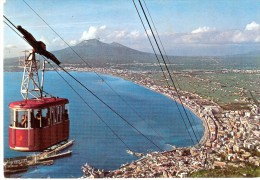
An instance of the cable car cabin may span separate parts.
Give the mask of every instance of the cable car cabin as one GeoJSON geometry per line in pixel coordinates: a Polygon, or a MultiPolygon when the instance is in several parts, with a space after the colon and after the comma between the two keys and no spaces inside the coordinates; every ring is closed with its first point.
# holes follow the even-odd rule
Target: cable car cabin
{"type": "Polygon", "coordinates": [[[48,97],[48,98],[45,97],[40,99],[31,99],[20,101],[13,102],[9,104],[9,107],[11,112],[9,130],[9,148],[20,151],[40,151],[45,149],[69,138],[69,120],[68,111],[67,107],[69,102],[68,99],[48,97]]]}

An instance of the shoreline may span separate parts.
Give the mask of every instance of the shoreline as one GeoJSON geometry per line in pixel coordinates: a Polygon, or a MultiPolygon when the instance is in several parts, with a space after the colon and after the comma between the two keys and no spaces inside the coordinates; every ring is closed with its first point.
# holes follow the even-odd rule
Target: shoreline
{"type": "MultiPolygon", "coordinates": [[[[128,178],[152,178],[159,177],[163,178],[182,177],[188,177],[194,172],[201,170],[209,170],[217,168],[223,168],[234,167],[236,168],[245,167],[249,164],[259,168],[260,158],[258,155],[260,151],[259,134],[260,107],[254,104],[250,104],[249,109],[229,109],[223,110],[219,105],[208,99],[203,98],[194,93],[183,91],[179,91],[183,105],[193,113],[201,120],[205,130],[198,147],[196,145],[185,147],[175,147],[171,150],[162,152],[152,152],[142,156],[142,158],[124,165],[114,170],[107,172],[93,169],[92,174],[87,175],[85,170],[84,172],[85,165],[82,166],[83,173],[83,177],[128,178]]],[[[109,75],[119,77],[137,84],[138,85],[165,96],[179,103],[174,95],[175,91],[171,88],[167,88],[161,83],[154,82],[147,72],[136,72],[111,69],[86,69],[83,71],[71,70],[79,72],[95,72],[109,75]]]]}
{"type": "MultiPolygon", "coordinates": [[[[175,147],[174,145],[170,145],[174,148],[172,149],[167,151],[159,152],[153,152],[144,156],[140,157],[136,160],[132,162],[125,164],[117,169],[113,170],[106,175],[105,177],[113,177],[111,178],[118,177],[117,172],[121,170],[119,169],[124,169],[133,164],[137,164],[142,162],[150,158],[146,156],[152,154],[154,153],[157,154],[157,153],[162,155],[174,152],[179,150],[190,151],[195,148],[195,149],[199,147],[203,147],[209,139],[210,137],[210,131],[207,120],[196,111],[195,110],[195,109],[190,106],[189,106],[187,101],[183,102],[183,100],[181,100],[176,96],[173,95],[177,92],[168,88],[163,87],[159,86],[155,86],[158,88],[154,88],[155,85],[150,84],[150,87],[149,85],[137,80],[127,78],[124,76],[110,72],[110,73],[106,72],[105,74],[122,78],[123,79],[131,82],[143,87],[151,91],[158,93],[167,97],[183,106],[188,109],[202,121],[202,124],[204,128],[204,132],[203,135],[197,144],[189,146],[181,147],[175,147]],[[168,93],[163,92],[160,90],[165,90],[163,89],[168,89],[168,93]],[[169,93],[170,90],[170,95],[169,93]]],[[[216,105],[216,104],[209,101],[201,98],[199,95],[195,94],[196,97],[205,101],[207,101],[207,104],[216,105]]],[[[194,95],[194,94],[187,92],[182,92],[181,90],[181,94],[185,94],[185,95],[189,97],[193,97],[194,95]]],[[[121,176],[124,178],[128,178],[128,176],[121,176]]],[[[172,177],[168,175],[167,175],[164,177],[172,177]]],[[[86,168],[83,165],[82,169],[86,168]]],[[[90,170],[84,170],[84,172],[88,171],[90,170]]],[[[179,96],[181,99],[181,95],[179,96]]],[[[103,73],[105,72],[100,72],[103,73]]],[[[197,105],[199,104],[194,104],[197,105]]],[[[134,151],[133,154],[135,153],[134,151]]],[[[101,176],[96,176],[99,177],[101,176]]]]}
{"type": "MultiPolygon", "coordinates": [[[[129,78],[128,74],[123,72],[125,71],[123,70],[110,69],[100,68],[86,68],[74,70],[70,68],[67,69],[71,71],[82,72],[88,72],[101,73],[101,74],[113,76],[118,77],[136,84],[145,88],[151,91],[158,93],[167,97],[174,101],[175,101],[181,105],[182,104],[178,98],[171,96],[177,91],[171,90],[172,95],[151,88],[153,85],[153,83],[148,81],[148,82],[149,83],[145,84],[141,81],[134,78],[129,78]],[[148,85],[150,84],[151,86],[148,85]]],[[[196,111],[186,104],[183,103],[183,105],[186,109],[187,108],[201,120],[204,127],[204,133],[200,140],[199,139],[199,143],[195,145],[189,146],[187,147],[192,147],[198,145],[204,145],[206,142],[210,137],[210,131],[208,125],[207,120],[205,119],[196,112],[196,111]]],[[[164,89],[164,87],[159,86],[158,85],[159,89],[164,89]]],[[[186,93],[194,95],[195,94],[193,94],[189,92],[184,92],[186,93]]],[[[201,98],[200,96],[196,94],[197,97],[201,98]]]]}
{"type": "MultiPolygon", "coordinates": [[[[150,88],[149,86],[143,85],[143,84],[139,82],[139,83],[135,81],[136,82],[132,82],[137,84],[138,84],[138,85],[143,87],[149,90],[160,94],[166,96],[166,97],[171,99],[171,100],[175,101],[181,105],[185,106],[183,107],[188,109],[202,121],[202,125],[204,126],[204,131],[203,135],[199,141],[199,143],[195,145],[189,146],[186,147],[192,147],[198,145],[204,145],[209,138],[210,137],[210,133],[208,127],[206,119],[205,119],[202,117],[195,111],[190,106],[184,105],[182,101],[182,104],[179,99],[175,98],[168,94],[163,93],[150,88]]],[[[161,86],[160,88],[162,88],[161,86]]],[[[176,92],[175,90],[174,92],[176,92]]],[[[173,144],[172,146],[174,146],[173,144]]]]}
{"type": "MultiPolygon", "coordinates": [[[[171,150],[162,152],[151,152],[135,161],[124,165],[115,170],[104,173],[98,173],[103,171],[98,170],[91,174],[84,174],[83,177],[131,178],[152,178],[159,177],[163,178],[184,177],[188,177],[192,173],[201,170],[208,170],[217,168],[236,167],[245,167],[246,163],[254,164],[259,167],[260,161],[260,157],[251,156],[250,151],[260,151],[260,147],[258,142],[259,132],[257,134],[254,124],[260,120],[260,110],[253,103],[250,110],[224,110],[216,103],[211,100],[203,98],[196,94],[184,91],[179,91],[180,97],[184,106],[190,110],[201,120],[205,130],[199,144],[187,147],[175,147],[171,150]]],[[[173,95],[175,92],[172,88],[168,88],[162,85],[157,85],[146,73],[148,72],[136,72],[112,69],[104,69],[95,69],[95,72],[109,75],[119,77],[137,84],[155,92],[166,96],[179,103],[177,97],[173,95]]],[[[85,166],[82,167],[84,173],[85,166]]]]}

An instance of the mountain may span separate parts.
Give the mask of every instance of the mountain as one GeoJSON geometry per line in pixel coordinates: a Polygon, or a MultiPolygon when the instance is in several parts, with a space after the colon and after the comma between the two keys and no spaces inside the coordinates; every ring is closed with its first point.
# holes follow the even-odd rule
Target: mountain
{"type": "MultiPolygon", "coordinates": [[[[105,43],[95,39],[85,40],[74,46],[63,49],[51,52],[61,61],[61,64],[66,64],[74,65],[77,67],[88,67],[89,64],[92,67],[110,67],[117,64],[142,63],[157,63],[155,55],[151,53],[142,52],[137,50],[132,49],[121,44],[115,42],[111,43],[105,43]]],[[[245,67],[250,68],[255,67],[253,68],[259,67],[260,51],[250,52],[251,53],[237,55],[227,56],[220,56],[216,57],[210,56],[192,56],[168,56],[170,62],[175,63],[175,68],[179,70],[190,69],[204,69],[233,68],[238,68],[245,67]]],[[[14,58],[4,59],[4,71],[15,71],[22,70],[17,68],[18,64],[18,57],[14,58]]],[[[135,65],[135,67],[139,67],[139,65],[135,65]]],[[[161,57],[160,60],[162,62],[161,57]]]]}
{"type": "Polygon", "coordinates": [[[251,51],[249,52],[240,54],[232,55],[234,56],[247,57],[260,57],[260,51],[251,51]]]}
{"type": "Polygon", "coordinates": [[[108,44],[109,43],[104,43],[96,39],[89,40],[85,40],[74,46],[72,46],[72,51],[70,47],[60,50],[52,52],[63,64],[85,64],[77,55],[78,54],[85,61],[92,66],[97,66],[101,67],[109,63],[112,64],[133,63],[134,62],[151,62],[151,58],[155,58],[154,54],[142,52],[137,50],[135,50],[115,42],[108,44]],[[73,50],[77,53],[76,55],[73,50]]]}
{"type": "MultiPolygon", "coordinates": [[[[85,40],[74,46],[52,52],[61,62],[61,64],[82,64],[82,66],[88,66],[84,63],[86,62],[93,67],[103,67],[108,65],[106,64],[119,64],[139,62],[154,62],[155,58],[154,54],[150,53],[143,52],[136,50],[132,49],[121,44],[115,42],[111,43],[104,43],[96,39],[92,39],[90,40],[85,40]]],[[[4,69],[8,71],[12,67],[17,67],[19,57],[11,58],[4,59],[4,69]]]]}

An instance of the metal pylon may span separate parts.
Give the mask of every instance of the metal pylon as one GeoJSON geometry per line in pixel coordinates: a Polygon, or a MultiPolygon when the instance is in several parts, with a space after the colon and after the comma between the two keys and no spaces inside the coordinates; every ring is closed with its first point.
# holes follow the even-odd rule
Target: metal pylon
{"type": "Polygon", "coordinates": [[[35,52],[31,50],[27,58],[25,54],[24,62],[23,67],[24,65],[24,69],[21,87],[21,94],[25,100],[31,97],[34,98],[41,98],[42,96],[42,90],[39,79],[38,71],[40,67],[39,62],[39,60],[36,60],[35,57],[35,52]]]}

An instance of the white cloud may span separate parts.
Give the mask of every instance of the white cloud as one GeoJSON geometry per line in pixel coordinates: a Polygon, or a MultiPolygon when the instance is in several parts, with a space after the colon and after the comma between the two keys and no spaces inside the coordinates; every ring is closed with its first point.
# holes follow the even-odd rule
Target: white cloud
{"type": "MultiPolygon", "coordinates": [[[[176,44],[203,44],[207,45],[214,44],[219,44],[242,43],[260,43],[260,25],[253,21],[254,22],[245,25],[245,29],[239,30],[217,30],[215,27],[201,26],[195,29],[188,33],[160,33],[161,37],[170,42],[176,44]]],[[[84,40],[96,38],[100,38],[105,39],[105,41],[111,42],[115,41],[120,42],[141,42],[145,39],[147,35],[141,31],[134,29],[130,30],[126,29],[119,29],[108,32],[107,26],[103,25],[101,26],[89,26],[88,30],[84,31],[80,39],[80,40],[84,40]]],[[[147,33],[150,37],[152,34],[150,30],[147,30],[147,33]]],[[[70,44],[72,45],[76,43],[76,41],[71,41],[70,44]]]]}
{"type": "Polygon", "coordinates": [[[97,28],[93,26],[90,26],[88,30],[89,31],[84,31],[81,37],[81,40],[84,40],[93,39],[97,37],[97,28]]]}
{"type": "Polygon", "coordinates": [[[48,40],[42,36],[40,36],[42,37],[38,40],[41,41],[47,46],[50,44],[48,40]]]}
{"type": "Polygon", "coordinates": [[[8,49],[14,48],[17,48],[17,46],[12,44],[9,44],[4,47],[8,49]]]}
{"type": "Polygon", "coordinates": [[[238,31],[240,30],[235,31],[233,35],[233,42],[240,43],[246,42],[249,43],[256,43],[260,42],[260,24],[258,24],[254,21],[250,22],[252,23],[247,24],[244,30],[242,31],[238,31]]]}
{"type": "Polygon", "coordinates": [[[121,31],[115,31],[115,37],[118,38],[122,38],[126,36],[127,32],[123,30],[121,31]]]}
{"type": "Polygon", "coordinates": [[[59,45],[62,47],[66,46],[65,45],[64,41],[63,43],[62,41],[59,45]]]}
{"type": "Polygon", "coordinates": [[[55,38],[51,41],[54,43],[61,41],[60,40],[60,38],[56,37],[58,38],[55,38]]]}
{"type": "Polygon", "coordinates": [[[260,30],[260,25],[258,24],[254,21],[249,24],[247,24],[245,30],[249,31],[260,30]]]}
{"type": "MultiPolygon", "coordinates": [[[[66,46],[66,44],[61,38],[57,37],[51,40],[52,43],[48,44],[47,44],[46,44],[46,41],[45,39],[43,39],[44,41],[43,41],[46,45],[47,47],[47,49],[54,49],[52,48],[57,49],[62,48],[66,46]]],[[[49,42],[47,40],[47,43],[49,42]]]]}
{"type": "Polygon", "coordinates": [[[119,41],[125,41],[134,40],[132,39],[137,40],[145,37],[144,35],[137,30],[130,31],[124,30],[116,30],[111,33],[107,33],[106,40],[116,41],[114,40],[117,39],[119,41]]]}
{"type": "Polygon", "coordinates": [[[205,27],[200,27],[196,29],[191,32],[192,34],[201,33],[211,32],[216,30],[216,28],[212,28],[204,26],[205,27]]]}
{"type": "Polygon", "coordinates": [[[215,28],[207,27],[206,26],[195,29],[190,33],[177,33],[176,32],[174,36],[168,36],[168,38],[171,38],[172,43],[193,44],[216,44],[237,43],[259,43],[260,41],[260,25],[253,21],[253,22],[246,25],[244,30],[230,30],[220,31],[215,28]]]}
{"type": "Polygon", "coordinates": [[[260,35],[255,38],[255,42],[260,42],[260,35]]]}
{"type": "Polygon", "coordinates": [[[177,42],[181,41],[179,42],[181,43],[195,43],[196,42],[195,38],[196,37],[190,34],[185,34],[180,36],[182,37],[178,40],[177,38],[177,42]]]}
{"type": "Polygon", "coordinates": [[[128,35],[128,37],[132,38],[136,38],[140,37],[141,33],[140,35],[140,32],[135,30],[135,31],[130,32],[128,35]]]}
{"type": "Polygon", "coordinates": [[[152,36],[152,33],[150,29],[146,31],[145,36],[148,36],[146,35],[151,36],[152,36]]]}
{"type": "Polygon", "coordinates": [[[233,36],[232,39],[233,42],[238,43],[247,41],[247,39],[245,35],[241,32],[240,31],[236,31],[233,36]]]}
{"type": "Polygon", "coordinates": [[[75,40],[71,40],[69,44],[73,46],[77,44],[77,41],[75,40]]]}
{"type": "Polygon", "coordinates": [[[32,50],[33,48],[29,45],[28,44],[25,48],[25,50],[32,50]]]}
{"type": "Polygon", "coordinates": [[[106,25],[104,25],[99,28],[101,30],[105,30],[106,29],[106,25]]]}
{"type": "Polygon", "coordinates": [[[81,35],[80,41],[84,40],[95,39],[99,38],[100,34],[107,28],[105,27],[107,26],[103,25],[99,27],[94,26],[90,26],[88,30],[83,32],[82,37],[81,35]]]}

